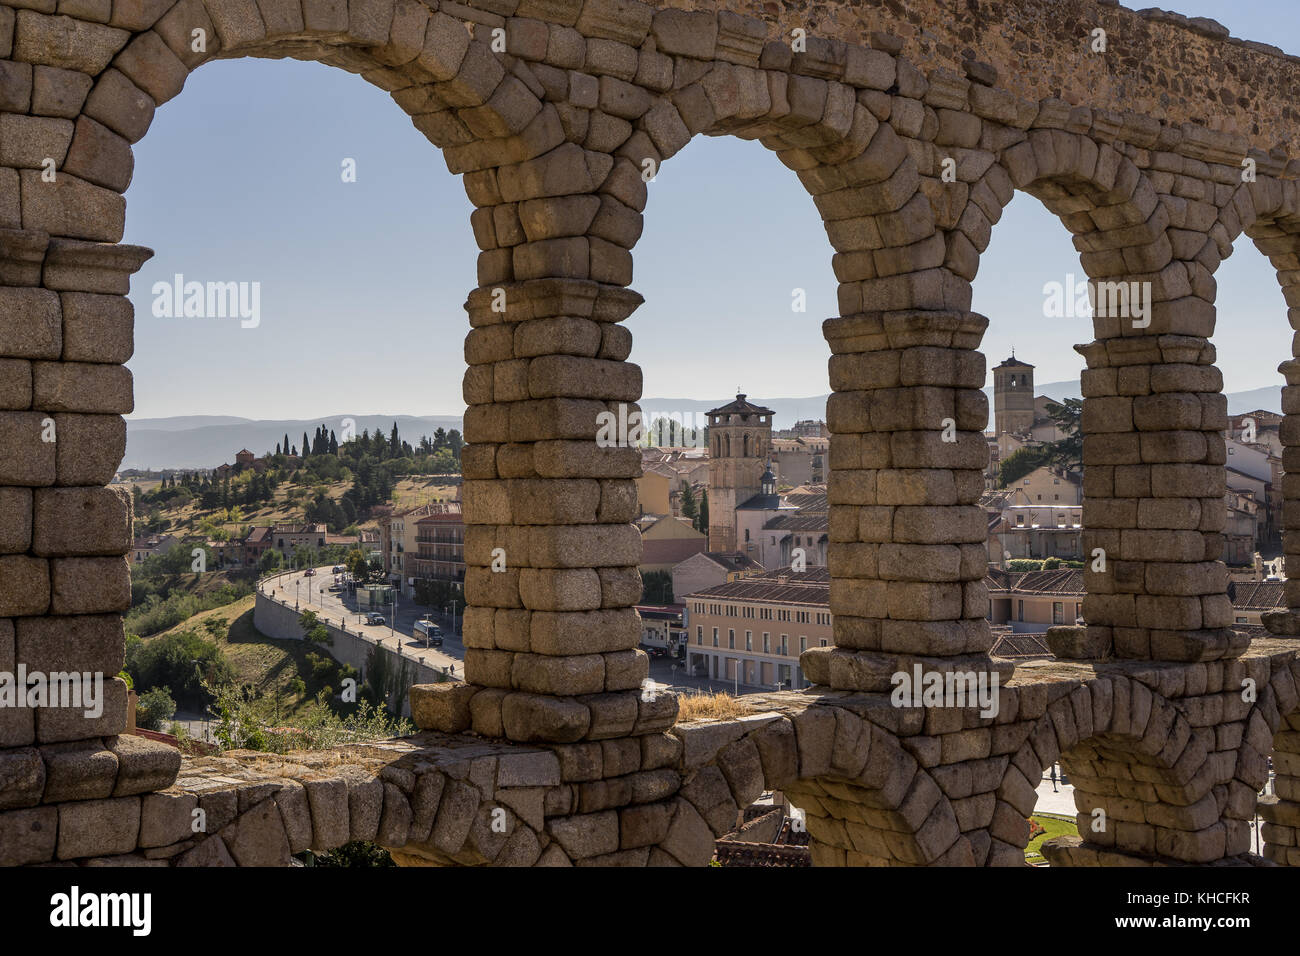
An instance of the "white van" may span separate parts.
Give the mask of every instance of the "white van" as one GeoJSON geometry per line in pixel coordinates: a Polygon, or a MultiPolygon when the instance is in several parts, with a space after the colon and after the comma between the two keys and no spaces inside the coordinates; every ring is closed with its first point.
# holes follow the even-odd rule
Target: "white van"
{"type": "Polygon", "coordinates": [[[442,646],[443,640],[440,626],[429,620],[422,620],[417,622],[414,627],[415,637],[424,637],[431,646],[442,646]]]}

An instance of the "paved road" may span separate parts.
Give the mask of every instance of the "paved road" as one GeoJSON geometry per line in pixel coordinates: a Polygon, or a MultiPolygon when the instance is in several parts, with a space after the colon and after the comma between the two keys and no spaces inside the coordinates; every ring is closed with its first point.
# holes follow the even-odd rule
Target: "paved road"
{"type": "MultiPolygon", "coordinates": [[[[393,647],[399,645],[402,654],[444,671],[452,669],[452,675],[464,679],[464,649],[459,631],[452,633],[451,615],[415,604],[411,599],[398,596],[395,615],[390,605],[379,610],[387,621],[382,627],[363,624],[367,609],[358,609],[355,597],[344,592],[329,592],[328,587],[334,582],[330,566],[323,566],[311,576],[295,571],[266,582],[266,589],[275,589],[277,598],[286,599],[300,611],[313,611],[322,620],[334,624],[345,623],[348,631],[359,632],[383,646],[393,647]],[[425,648],[425,638],[414,631],[414,624],[427,614],[443,628],[444,646],[425,648]]],[[[461,607],[457,605],[456,625],[459,629],[461,607]]]]}

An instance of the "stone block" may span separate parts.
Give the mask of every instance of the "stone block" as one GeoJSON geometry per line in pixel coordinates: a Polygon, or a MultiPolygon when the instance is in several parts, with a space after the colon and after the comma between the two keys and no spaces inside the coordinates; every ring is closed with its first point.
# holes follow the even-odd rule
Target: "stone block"
{"type": "Polygon", "coordinates": [[[59,806],[57,859],[64,860],[129,853],[136,848],[140,825],[141,802],[137,796],[113,799],[93,800],[64,803],[59,806]]]}

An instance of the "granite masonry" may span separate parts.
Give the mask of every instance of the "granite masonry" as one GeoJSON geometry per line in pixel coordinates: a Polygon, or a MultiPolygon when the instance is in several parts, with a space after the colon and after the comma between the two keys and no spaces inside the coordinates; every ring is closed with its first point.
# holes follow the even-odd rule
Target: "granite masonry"
{"type": "Polygon", "coordinates": [[[1266,616],[1271,637],[1252,642],[1234,630],[1222,550],[1226,407],[1214,352],[1215,268],[1246,238],[1274,263],[1292,327],[1300,330],[1300,161],[1290,156],[1300,64],[1271,46],[1234,39],[1215,22],[1080,0],[953,4],[643,3],[632,0],[3,0],[0,4],[0,671],[97,672],[109,678],[99,716],[71,708],[0,708],[0,864],[285,865],[293,852],[374,839],[404,864],[699,865],[761,790],[779,788],[805,813],[815,865],[1022,865],[1037,780],[1058,759],[1074,781],[1081,837],[1047,847],[1053,865],[1300,865],[1300,361],[1282,362],[1288,606],[1266,616]],[[130,499],[107,485],[123,456],[134,330],[128,283],[152,251],[121,244],[135,144],[192,71],[213,58],[294,57],[334,65],[386,90],[465,184],[480,253],[465,348],[466,682],[413,687],[416,737],[282,757],[240,752],[197,760],[126,733],[122,614],[129,602],[130,499]],[[657,170],[697,135],[739,135],[773,151],[812,196],[833,248],[840,314],[822,325],[831,350],[830,561],[835,647],[809,649],[800,662],[815,688],[746,698],[742,720],[678,722],[674,695],[642,690],[648,662],[638,649],[637,449],[597,446],[598,414],[637,402],[643,386],[624,321],[643,300],[631,287],[634,250],[657,170]],[[1084,271],[1116,300],[1084,344],[1085,548],[1105,561],[1086,575],[1085,626],[1053,630],[1054,661],[1015,666],[989,655],[982,492],[986,318],[970,311],[972,281],[1002,210],[1018,191],[1044,204],[1072,234],[1084,271]],[[997,714],[974,707],[892,706],[890,674],[920,665],[926,672],[999,676],[997,714]],[[1262,858],[1249,853],[1254,814],[1264,818],[1262,858]],[[1273,761],[1276,794],[1258,799],[1273,761]]]}

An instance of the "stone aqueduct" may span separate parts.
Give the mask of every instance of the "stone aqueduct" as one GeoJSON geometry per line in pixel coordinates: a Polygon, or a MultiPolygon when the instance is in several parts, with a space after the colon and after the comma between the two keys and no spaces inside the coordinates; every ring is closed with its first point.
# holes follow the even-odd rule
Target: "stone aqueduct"
{"type": "MultiPolygon", "coordinates": [[[[0,6],[0,573],[0,671],[120,671],[131,501],[106,485],[123,455],[133,315],[124,293],[150,251],[121,244],[133,146],[194,69],[213,57],[296,57],[339,66],[386,90],[465,181],[480,258],[466,347],[467,682],[413,689],[418,736],[324,752],[189,759],[124,732],[126,687],[115,681],[102,717],[55,709],[0,709],[0,863],[63,861],[187,865],[286,863],[291,852],[375,839],[406,863],[699,865],[761,789],[782,788],[806,813],[817,865],[1021,865],[1040,772],[1059,758],[1075,782],[1082,840],[1054,847],[1054,864],[1300,864],[1300,580],[1292,582],[1264,640],[1234,633],[1221,554],[1226,412],[1213,344],[1216,267],[1245,234],[1275,264],[1293,327],[1300,329],[1300,164],[1287,150],[1300,83],[1296,59],[1201,20],[1080,0],[961,4],[737,2],[733,7],[601,0],[6,0],[0,6]],[[678,723],[674,697],[641,698],[648,663],[637,647],[636,450],[596,447],[596,414],[642,392],[625,320],[642,300],[629,286],[648,190],[643,176],[700,134],[759,139],[810,192],[835,251],[840,314],[823,324],[831,349],[831,594],[836,646],[802,655],[813,690],[748,698],[745,719],[678,723]],[[1019,189],[1061,218],[1091,279],[1151,283],[1150,326],[1100,317],[1085,355],[1086,549],[1104,548],[1108,570],[1086,575],[1085,627],[1053,634],[1056,661],[1013,667],[989,656],[981,470],[986,460],[984,317],[971,312],[971,282],[1001,211],[1019,189]],[[969,709],[891,707],[889,674],[919,662],[929,670],[997,671],[1004,677],[996,718],[969,709]],[[1254,814],[1263,817],[1264,860],[1249,853],[1254,814]],[[509,571],[489,571],[492,549],[505,548],[509,571]],[[1277,795],[1257,799],[1273,760],[1277,795]],[[939,440],[944,418],[957,422],[958,442],[939,440]],[[1108,35],[1104,54],[1089,45],[1098,26],[1108,35]]],[[[1300,363],[1284,361],[1284,427],[1287,561],[1300,562],[1300,363]]]]}

